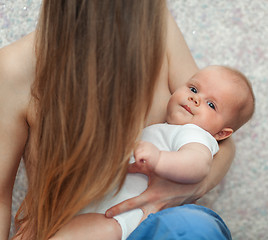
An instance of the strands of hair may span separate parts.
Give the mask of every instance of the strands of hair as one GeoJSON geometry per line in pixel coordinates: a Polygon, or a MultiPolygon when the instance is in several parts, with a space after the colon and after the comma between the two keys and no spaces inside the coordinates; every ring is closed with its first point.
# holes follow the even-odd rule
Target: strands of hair
{"type": "Polygon", "coordinates": [[[101,199],[105,194],[118,185],[122,184],[126,174],[129,157],[138,136],[143,126],[146,115],[151,105],[155,84],[162,64],[165,42],[165,0],[128,1],[120,0],[105,0],[101,1],[93,0],[68,0],[62,1],[44,0],[36,35],[36,78],[32,88],[33,99],[36,103],[37,115],[37,134],[34,146],[37,151],[37,156],[29,156],[31,162],[35,162],[36,167],[34,175],[30,178],[28,193],[17,214],[16,221],[21,233],[26,235],[29,240],[44,240],[48,239],[80,210],[87,204],[101,199]]]}

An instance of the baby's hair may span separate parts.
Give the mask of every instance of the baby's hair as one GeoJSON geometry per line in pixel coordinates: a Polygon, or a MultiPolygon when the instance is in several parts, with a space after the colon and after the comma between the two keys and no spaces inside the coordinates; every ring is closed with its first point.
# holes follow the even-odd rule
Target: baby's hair
{"type": "Polygon", "coordinates": [[[255,98],[251,82],[249,80],[243,73],[236,69],[229,66],[216,66],[228,72],[233,75],[233,80],[237,82],[239,85],[244,82],[245,88],[243,89],[247,89],[249,94],[248,95],[247,101],[240,107],[240,111],[238,111],[233,122],[234,122],[233,130],[235,131],[237,130],[243,125],[251,119],[254,113],[255,109],[255,98]]]}

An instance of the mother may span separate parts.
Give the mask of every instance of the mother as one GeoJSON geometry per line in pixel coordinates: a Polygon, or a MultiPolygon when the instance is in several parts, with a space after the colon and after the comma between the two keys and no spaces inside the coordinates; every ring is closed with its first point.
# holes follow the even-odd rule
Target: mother
{"type": "MultiPolygon", "coordinates": [[[[165,0],[130,1],[118,0],[44,0],[37,31],[0,50],[0,172],[0,239],[8,239],[11,199],[14,181],[21,156],[24,157],[29,183],[28,193],[18,213],[17,218],[20,229],[19,233],[25,233],[25,239],[47,239],[70,220],[77,212],[90,202],[97,201],[118,184],[122,184],[127,171],[129,157],[142,128],[146,125],[165,121],[166,107],[170,95],[198,69],[180,32],[165,5],[165,0]]],[[[227,172],[233,157],[234,149],[231,140],[227,140],[220,144],[220,150],[215,159],[210,173],[204,181],[195,185],[178,185],[156,177],[150,174],[151,184],[146,192],[139,197],[112,209],[113,214],[135,207],[141,207],[146,215],[164,208],[196,200],[216,185],[227,172]]]]}

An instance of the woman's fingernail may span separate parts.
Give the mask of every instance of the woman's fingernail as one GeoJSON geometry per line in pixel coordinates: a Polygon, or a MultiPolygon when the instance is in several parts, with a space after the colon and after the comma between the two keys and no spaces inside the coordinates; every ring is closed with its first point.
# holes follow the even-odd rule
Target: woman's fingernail
{"type": "Polygon", "coordinates": [[[107,211],[105,214],[106,217],[110,218],[114,217],[113,216],[111,211],[107,211]]]}

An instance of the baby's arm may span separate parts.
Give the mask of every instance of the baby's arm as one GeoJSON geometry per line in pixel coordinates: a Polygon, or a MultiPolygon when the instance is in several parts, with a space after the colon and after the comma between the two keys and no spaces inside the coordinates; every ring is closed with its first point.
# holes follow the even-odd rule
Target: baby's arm
{"type": "Polygon", "coordinates": [[[182,146],[179,150],[175,152],[161,151],[154,145],[148,142],[140,142],[135,150],[134,154],[136,163],[141,167],[144,164],[148,168],[153,171],[161,177],[174,181],[182,183],[196,183],[201,181],[209,172],[211,165],[212,160],[212,156],[209,150],[205,145],[198,143],[189,143],[182,146]]]}

